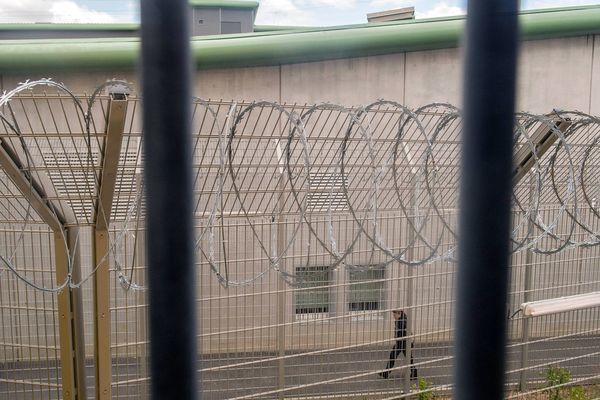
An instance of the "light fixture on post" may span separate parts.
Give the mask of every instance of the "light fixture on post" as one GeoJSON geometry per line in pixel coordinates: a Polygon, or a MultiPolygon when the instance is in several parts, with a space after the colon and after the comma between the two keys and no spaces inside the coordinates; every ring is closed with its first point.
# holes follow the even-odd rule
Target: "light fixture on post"
{"type": "Polygon", "coordinates": [[[600,306],[600,292],[593,292],[589,293],[562,297],[551,299],[522,303],[520,307],[524,316],[538,316],[568,311],[600,306]]]}

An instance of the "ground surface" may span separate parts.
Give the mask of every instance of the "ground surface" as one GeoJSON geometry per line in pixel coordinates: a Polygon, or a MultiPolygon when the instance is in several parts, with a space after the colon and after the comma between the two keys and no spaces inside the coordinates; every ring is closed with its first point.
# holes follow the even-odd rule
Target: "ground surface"
{"type": "MultiPolygon", "coordinates": [[[[384,393],[388,396],[401,392],[404,386],[403,371],[394,371],[389,379],[381,379],[376,372],[384,368],[389,352],[389,348],[364,346],[352,352],[346,351],[315,355],[297,355],[285,361],[285,386],[290,389],[283,393],[286,398],[307,397],[326,394],[336,398],[377,398],[376,393],[384,393]]],[[[273,356],[272,354],[231,354],[207,357],[202,361],[201,368],[210,370],[202,374],[203,400],[231,399],[256,394],[259,399],[277,398],[276,392],[270,395],[264,392],[276,391],[278,387],[279,366],[277,361],[269,361],[219,370],[213,369],[220,366],[264,360],[273,356]]],[[[600,352],[600,337],[588,337],[584,339],[554,340],[530,345],[529,365],[542,365],[528,372],[532,386],[544,385],[544,372],[555,360],[566,360],[557,365],[569,369],[574,378],[580,378],[600,375],[600,356],[591,354],[600,352]]],[[[0,364],[0,399],[37,400],[59,399],[59,389],[42,390],[35,382],[56,382],[57,367],[38,364],[19,363],[15,364],[0,364]],[[35,383],[26,385],[14,383],[22,380],[35,383]]],[[[451,384],[452,371],[451,346],[449,342],[425,345],[417,345],[414,351],[415,362],[419,364],[419,377],[425,378],[433,387],[451,384]]],[[[144,396],[147,383],[136,381],[140,374],[140,362],[133,360],[116,360],[112,372],[120,383],[113,387],[113,399],[138,399],[144,396]]],[[[516,370],[520,367],[521,347],[508,348],[508,371],[516,370]]],[[[93,370],[90,366],[87,371],[89,399],[93,399],[93,370]]],[[[506,374],[508,382],[516,384],[519,380],[519,371],[506,374]]],[[[546,399],[546,394],[537,394],[525,399],[546,399]]],[[[598,379],[585,382],[592,384],[599,384],[598,379]]],[[[397,366],[402,366],[403,360],[400,355],[397,366]]]]}

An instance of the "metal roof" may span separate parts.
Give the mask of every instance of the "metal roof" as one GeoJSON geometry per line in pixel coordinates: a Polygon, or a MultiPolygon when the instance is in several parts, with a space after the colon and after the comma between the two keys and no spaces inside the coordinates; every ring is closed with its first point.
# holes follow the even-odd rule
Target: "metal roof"
{"type": "MultiPolygon", "coordinates": [[[[192,55],[198,68],[238,67],[274,65],[435,49],[456,47],[463,32],[465,16],[374,24],[229,35],[221,35],[195,38],[191,41],[192,55]]],[[[139,38],[105,38],[101,39],[64,39],[0,41],[0,73],[37,71],[74,70],[133,69],[138,61],[139,38]]],[[[600,33],[600,6],[587,6],[533,11],[520,13],[521,39],[526,40],[587,35],[600,33]]]]}

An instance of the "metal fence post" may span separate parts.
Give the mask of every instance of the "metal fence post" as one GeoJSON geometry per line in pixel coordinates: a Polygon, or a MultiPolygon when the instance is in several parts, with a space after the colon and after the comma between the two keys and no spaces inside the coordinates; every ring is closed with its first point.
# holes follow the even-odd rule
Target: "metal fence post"
{"type": "Polygon", "coordinates": [[[501,399],[503,395],[505,358],[506,322],[510,225],[513,135],[518,28],[518,0],[468,1],[464,79],[464,120],[461,172],[458,255],[456,345],[455,384],[455,398],[459,400],[501,399]]]}
{"type": "MultiPolygon", "coordinates": [[[[277,286],[278,294],[277,302],[278,308],[277,327],[277,340],[279,361],[278,362],[278,389],[285,389],[285,316],[286,302],[285,283],[282,276],[277,276],[278,282],[277,286]]],[[[281,271],[284,271],[285,264],[282,255],[285,245],[285,241],[286,227],[283,213],[284,211],[283,206],[285,199],[284,195],[285,183],[284,177],[283,154],[280,147],[279,141],[276,145],[277,152],[276,153],[279,159],[279,163],[280,175],[278,185],[278,189],[277,210],[278,214],[277,219],[277,242],[276,246],[279,259],[279,267],[281,271]]],[[[278,396],[281,400],[284,398],[284,392],[280,392],[278,396]]]]}
{"type": "MultiPolygon", "coordinates": [[[[519,385],[521,391],[526,391],[528,386],[528,373],[527,369],[529,365],[529,344],[528,344],[530,337],[530,322],[531,318],[525,316],[522,320],[521,357],[521,368],[519,380],[520,384],[519,385]]],[[[531,248],[526,249],[525,262],[525,272],[523,294],[523,301],[526,302],[530,301],[532,297],[531,294],[532,284],[533,252],[531,248]]],[[[535,189],[534,184],[534,176],[530,175],[530,203],[533,199],[535,189]]],[[[528,232],[531,232],[534,227],[533,221],[530,216],[528,224],[528,232]]]]}
{"type": "MultiPolygon", "coordinates": [[[[75,362],[73,339],[71,297],[72,293],[70,288],[66,288],[57,295],[60,350],[61,371],[62,385],[62,394],[64,400],[75,400],[77,397],[75,362]]],[[[69,272],[69,255],[66,240],[66,233],[54,231],[54,239],[56,271],[56,279],[59,284],[63,282],[67,279],[69,272]]]]}
{"type": "MultiPolygon", "coordinates": [[[[85,352],[83,321],[83,312],[81,292],[81,288],[74,289],[67,287],[58,294],[58,304],[61,370],[64,400],[86,400],[85,352]]],[[[72,281],[81,282],[81,269],[78,239],[78,229],[72,227],[65,229],[64,234],[59,231],[54,233],[55,255],[57,282],[62,283],[67,279],[69,272],[72,276],[72,281]]]]}
{"type": "Polygon", "coordinates": [[[149,298],[151,393],[151,399],[193,399],[198,397],[197,383],[198,379],[197,324],[196,312],[193,219],[191,120],[191,77],[189,5],[187,0],[143,0],[141,4],[141,69],[142,81],[146,200],[147,251],[149,298]]]}
{"type": "Polygon", "coordinates": [[[95,362],[96,398],[99,400],[107,400],[111,399],[111,381],[112,377],[111,368],[111,358],[110,337],[111,333],[110,316],[110,301],[109,297],[110,289],[109,259],[108,255],[109,247],[109,233],[105,230],[98,230],[94,229],[93,253],[94,267],[98,267],[93,279],[94,309],[94,350],[95,362]]]}
{"type": "MultiPolygon", "coordinates": [[[[406,297],[406,304],[405,311],[407,318],[407,323],[406,330],[407,334],[405,363],[406,367],[404,379],[404,389],[405,393],[409,393],[410,389],[411,372],[410,374],[411,366],[410,362],[412,355],[412,344],[414,339],[412,337],[413,321],[415,314],[413,307],[414,285],[414,266],[407,264],[407,278],[405,283],[406,297]]],[[[407,256],[409,260],[414,256],[415,246],[415,233],[414,228],[417,217],[417,192],[417,174],[412,173],[413,181],[411,192],[411,208],[412,216],[408,216],[412,221],[412,227],[408,224],[408,242],[410,246],[407,251],[407,256]]]]}
{"type": "MultiPolygon", "coordinates": [[[[85,342],[83,312],[83,304],[82,287],[71,289],[72,320],[73,342],[75,362],[77,392],[77,400],[85,400],[87,397],[86,382],[85,359],[85,342]]],[[[73,281],[77,283],[82,281],[81,266],[81,257],[79,232],[79,228],[75,227],[69,227],[66,229],[69,252],[71,257],[72,275],[73,281]]]]}
{"type": "Polygon", "coordinates": [[[128,102],[124,93],[111,93],[108,109],[105,140],[102,157],[98,196],[98,201],[93,234],[93,266],[97,268],[93,278],[94,298],[94,354],[95,358],[96,400],[111,400],[112,360],[110,344],[111,336],[110,297],[109,248],[109,231],[111,212],[120,159],[122,140],[128,102]]]}
{"type": "MultiPolygon", "coordinates": [[[[148,389],[149,385],[148,379],[149,375],[148,368],[149,368],[148,345],[145,344],[148,340],[148,302],[147,291],[141,290],[136,291],[136,302],[143,306],[137,309],[137,320],[138,340],[144,344],[139,346],[138,363],[140,367],[139,375],[142,379],[141,384],[141,392],[145,396],[149,395],[148,389]]],[[[135,267],[145,266],[143,270],[146,272],[145,245],[144,234],[145,230],[144,223],[144,219],[140,218],[135,234],[137,238],[137,242],[134,249],[136,262],[135,267]]],[[[142,212],[142,194],[143,186],[141,173],[136,173],[136,187],[137,191],[140,195],[137,201],[136,211],[138,214],[142,212]]],[[[145,275],[143,279],[143,284],[147,283],[147,278],[145,275]]]]}

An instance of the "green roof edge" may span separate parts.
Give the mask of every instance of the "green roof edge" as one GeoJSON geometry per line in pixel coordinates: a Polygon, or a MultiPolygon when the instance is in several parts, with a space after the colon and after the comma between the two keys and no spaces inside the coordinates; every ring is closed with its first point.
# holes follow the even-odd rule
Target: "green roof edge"
{"type": "Polygon", "coordinates": [[[319,29],[319,27],[311,26],[296,26],[274,25],[254,25],[254,32],[270,32],[283,31],[302,30],[319,29]]]}
{"type": "MultiPolygon", "coordinates": [[[[226,36],[194,38],[191,42],[193,60],[198,68],[264,66],[324,60],[456,47],[462,34],[465,22],[464,18],[452,18],[400,24],[366,25],[362,27],[289,32],[285,31],[226,36]]],[[[0,73],[18,73],[39,71],[45,73],[58,70],[130,70],[136,66],[140,44],[138,38],[118,39],[100,39],[64,39],[25,41],[0,41],[0,73]]],[[[576,8],[557,11],[526,13],[520,15],[521,39],[528,40],[558,37],[579,36],[600,33],[600,7],[576,8]]]]}
{"type": "Polygon", "coordinates": [[[0,31],[8,31],[12,30],[19,31],[31,31],[46,30],[61,31],[59,30],[68,31],[78,31],[82,30],[103,31],[135,31],[140,28],[140,24],[128,23],[119,24],[107,23],[100,23],[96,24],[92,23],[83,24],[79,23],[0,23],[0,31]]]}

